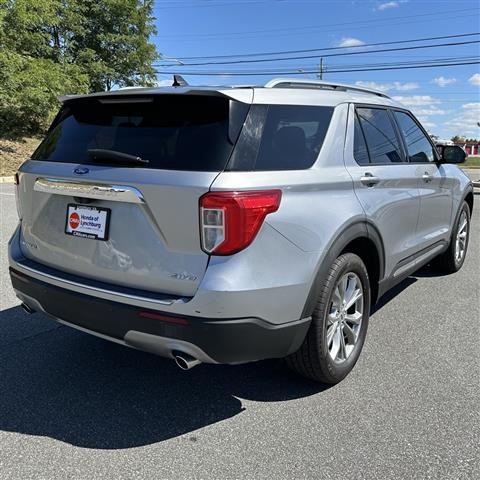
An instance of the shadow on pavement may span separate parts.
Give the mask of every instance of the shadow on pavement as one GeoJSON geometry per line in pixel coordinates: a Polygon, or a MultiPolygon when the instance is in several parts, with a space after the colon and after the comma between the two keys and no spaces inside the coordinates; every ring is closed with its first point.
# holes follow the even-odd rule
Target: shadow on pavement
{"type": "Polygon", "coordinates": [[[398,284],[385,293],[371,309],[371,316],[378,311],[386,305],[398,295],[409,287],[417,281],[417,279],[413,277],[409,276],[398,284]]]}
{"type": "Polygon", "coordinates": [[[59,327],[39,313],[28,317],[19,306],[0,312],[0,328],[13,333],[0,338],[0,430],[50,437],[78,446],[99,449],[119,449],[147,445],[188,433],[234,416],[245,410],[237,397],[263,402],[284,401],[316,394],[328,387],[311,383],[290,373],[281,361],[267,361],[238,366],[215,366],[201,365],[187,372],[179,370],[172,361],[130,349],[77,331],[67,327],[59,327]],[[12,339],[16,322],[22,325],[22,337],[12,339]],[[31,325],[31,335],[25,325],[31,325]]]}

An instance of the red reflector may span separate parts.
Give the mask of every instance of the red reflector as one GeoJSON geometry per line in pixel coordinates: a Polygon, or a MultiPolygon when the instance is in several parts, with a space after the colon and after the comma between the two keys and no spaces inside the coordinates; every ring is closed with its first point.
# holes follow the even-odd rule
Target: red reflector
{"type": "Polygon", "coordinates": [[[170,323],[182,325],[188,325],[188,321],[186,319],[178,317],[174,317],[156,313],[150,312],[143,312],[143,311],[139,313],[139,316],[150,319],[164,321],[170,323]]]}
{"type": "Polygon", "coordinates": [[[237,252],[249,246],[256,236],[266,216],[278,210],[282,194],[281,190],[268,190],[264,191],[216,192],[209,192],[202,196],[200,200],[201,211],[200,216],[203,249],[208,253],[215,255],[229,255],[237,252]]]}

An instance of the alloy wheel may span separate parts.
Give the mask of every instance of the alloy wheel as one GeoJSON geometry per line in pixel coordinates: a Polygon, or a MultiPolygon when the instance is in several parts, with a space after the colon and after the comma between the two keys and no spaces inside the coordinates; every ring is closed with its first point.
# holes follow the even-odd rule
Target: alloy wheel
{"type": "Polygon", "coordinates": [[[468,232],[468,220],[467,213],[463,210],[459,220],[456,238],[455,249],[455,259],[458,264],[462,261],[465,254],[467,244],[468,232]]]}
{"type": "Polygon", "coordinates": [[[361,327],[364,310],[364,299],[362,283],[357,275],[351,271],[343,275],[337,282],[333,291],[330,308],[327,318],[327,345],[330,357],[336,362],[342,362],[348,359],[355,347],[361,327]]]}

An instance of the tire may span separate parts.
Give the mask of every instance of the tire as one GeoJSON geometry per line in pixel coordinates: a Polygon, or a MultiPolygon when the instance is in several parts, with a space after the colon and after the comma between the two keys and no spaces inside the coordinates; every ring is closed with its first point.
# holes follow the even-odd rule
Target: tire
{"type": "Polygon", "coordinates": [[[438,271],[445,273],[455,273],[462,267],[465,260],[469,241],[470,227],[470,210],[467,203],[464,201],[458,213],[454,226],[448,249],[440,255],[432,262],[432,266],[438,271]],[[464,234],[464,236],[463,247],[462,254],[458,256],[457,251],[458,243],[460,234],[464,234]]]}
{"type": "Polygon", "coordinates": [[[335,384],[341,381],[353,368],[362,350],[368,326],[371,294],[368,273],[366,268],[360,257],[351,253],[341,254],[332,264],[327,277],[323,280],[312,316],[312,322],[305,339],[299,350],[286,358],[287,365],[295,372],[314,381],[329,384],[335,384]],[[346,311],[339,308],[342,288],[345,283],[347,288],[343,298],[349,299],[348,295],[351,291],[355,292],[354,285],[361,286],[363,297],[359,299],[346,311]],[[357,325],[350,320],[357,317],[357,325]]]}

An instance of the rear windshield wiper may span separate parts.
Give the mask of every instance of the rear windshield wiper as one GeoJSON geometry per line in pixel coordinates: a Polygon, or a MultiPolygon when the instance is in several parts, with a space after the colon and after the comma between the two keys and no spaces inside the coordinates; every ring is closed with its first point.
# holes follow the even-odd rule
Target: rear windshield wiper
{"type": "Polygon", "coordinates": [[[103,149],[88,149],[87,152],[91,160],[100,162],[106,160],[112,160],[116,162],[127,164],[140,164],[145,165],[149,163],[149,160],[141,158],[141,157],[117,151],[113,150],[103,149]]]}

